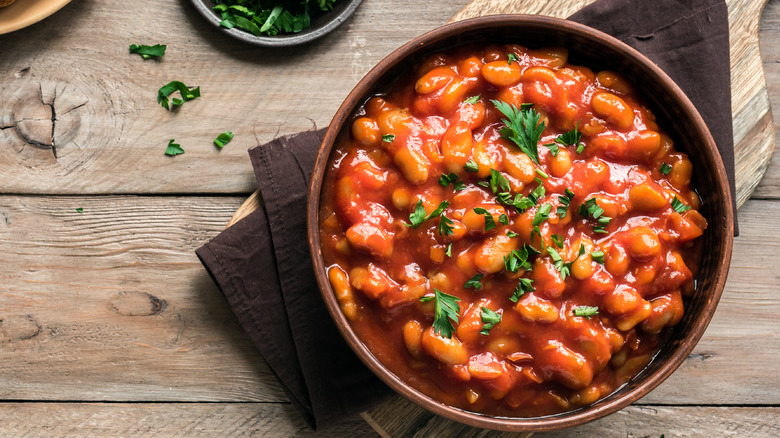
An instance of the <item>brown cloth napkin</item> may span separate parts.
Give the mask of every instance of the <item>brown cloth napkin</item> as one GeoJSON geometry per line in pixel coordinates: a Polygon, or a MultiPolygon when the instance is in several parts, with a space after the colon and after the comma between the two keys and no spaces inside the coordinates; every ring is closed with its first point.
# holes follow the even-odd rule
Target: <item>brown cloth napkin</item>
{"type": "MultiPolygon", "coordinates": [[[[322,129],[283,137],[249,151],[263,199],[263,206],[195,251],[234,311],[238,320],[279,380],[290,400],[313,428],[321,428],[364,410],[386,399],[392,393],[357,358],[340,336],[327,312],[317,287],[308,252],[305,218],[306,197],[310,174],[323,133],[322,129]]],[[[665,70],[690,97],[701,113],[714,135],[733,185],[733,152],[730,98],[728,30],[726,5],[723,0],[599,0],[570,18],[607,32],[641,51],[665,70]]]]}

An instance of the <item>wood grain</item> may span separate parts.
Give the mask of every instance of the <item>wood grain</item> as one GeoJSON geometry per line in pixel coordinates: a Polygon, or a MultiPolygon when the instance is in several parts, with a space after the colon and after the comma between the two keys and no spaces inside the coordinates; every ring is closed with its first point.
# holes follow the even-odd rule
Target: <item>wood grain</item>
{"type": "Polygon", "coordinates": [[[396,0],[390,9],[385,1],[367,0],[341,29],[312,44],[294,48],[264,49],[237,42],[203,20],[187,1],[146,0],[130,2],[123,0],[82,0],[70,4],[43,22],[0,38],[0,192],[53,194],[186,193],[250,193],[257,187],[245,150],[279,135],[326,126],[345,96],[368,70],[391,51],[412,38],[445,22],[469,1],[427,2],[396,0]],[[186,104],[177,111],[167,112],[156,103],[157,89],[174,79],[201,88],[202,97],[186,104]],[[166,56],[159,61],[128,54],[128,44],[148,44],[167,43],[166,56]],[[174,137],[187,153],[174,158],[163,155],[167,142],[174,137]],[[235,139],[220,151],[211,142],[220,132],[234,131],[235,139]]]}
{"type": "MultiPolygon", "coordinates": [[[[760,44],[763,65],[766,75],[771,106],[774,114],[780,114],[780,2],[772,1],[767,4],[760,25],[760,44]]],[[[764,199],[780,199],[780,166],[776,165],[780,162],[780,148],[776,148],[772,163],[752,197],[764,199]]],[[[776,117],[773,122],[775,126],[775,133],[776,145],[780,140],[780,118],[776,117]]]]}

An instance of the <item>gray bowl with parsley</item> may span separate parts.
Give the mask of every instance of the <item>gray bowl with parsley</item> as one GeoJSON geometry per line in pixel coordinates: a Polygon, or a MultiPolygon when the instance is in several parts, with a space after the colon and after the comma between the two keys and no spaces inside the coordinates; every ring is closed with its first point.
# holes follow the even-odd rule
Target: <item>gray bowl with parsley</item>
{"type": "Polygon", "coordinates": [[[277,47],[299,45],[319,38],[334,30],[352,15],[363,0],[191,0],[196,9],[211,23],[233,37],[246,42],[261,46],[277,47]]]}

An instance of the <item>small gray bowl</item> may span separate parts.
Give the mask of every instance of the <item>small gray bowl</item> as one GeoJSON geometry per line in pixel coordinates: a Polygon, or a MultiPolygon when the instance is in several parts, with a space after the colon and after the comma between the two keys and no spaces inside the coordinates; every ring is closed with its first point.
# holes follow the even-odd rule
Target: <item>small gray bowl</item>
{"type": "Polygon", "coordinates": [[[293,46],[306,43],[319,38],[334,30],[349,18],[363,0],[341,0],[335,3],[332,10],[312,18],[310,28],[302,30],[300,33],[271,36],[256,36],[251,33],[235,27],[230,30],[219,25],[222,20],[220,15],[213,11],[214,4],[212,0],[191,0],[194,6],[205,19],[228,35],[245,42],[260,46],[271,47],[280,47],[293,46]]]}

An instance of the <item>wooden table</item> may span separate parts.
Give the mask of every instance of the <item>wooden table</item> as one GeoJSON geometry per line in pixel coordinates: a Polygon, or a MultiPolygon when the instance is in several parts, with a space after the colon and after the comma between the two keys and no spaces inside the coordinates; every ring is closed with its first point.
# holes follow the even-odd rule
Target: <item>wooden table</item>
{"type": "MultiPolygon", "coordinates": [[[[359,416],[319,433],[311,432],[299,418],[195,256],[194,250],[219,232],[255,186],[246,149],[278,135],[326,125],[345,95],[371,66],[400,44],[447,21],[469,0],[397,1],[366,0],[342,30],[311,46],[281,50],[258,49],[234,42],[210,27],[190,8],[188,0],[79,0],[37,25],[0,37],[0,240],[0,436],[127,436],[236,436],[257,435],[376,436],[377,432],[359,416]],[[201,86],[203,96],[171,114],[155,102],[157,88],[174,79],[201,86]],[[163,61],[145,60],[126,52],[129,44],[168,44],[163,61]],[[220,152],[210,143],[218,133],[232,129],[237,137],[220,152]],[[162,154],[172,137],[187,151],[173,159],[162,154]]],[[[780,436],[780,273],[780,162],[776,159],[757,190],[739,213],[741,236],[737,238],[729,281],[712,324],[688,361],[668,380],[639,403],[605,419],[575,429],[535,436],[780,436]]],[[[761,25],[762,49],[773,109],[780,115],[780,0],[768,4],[761,25]]],[[[451,423],[425,413],[418,415],[415,430],[384,430],[391,435],[466,434],[451,423]]]]}

